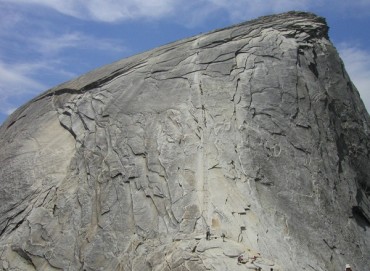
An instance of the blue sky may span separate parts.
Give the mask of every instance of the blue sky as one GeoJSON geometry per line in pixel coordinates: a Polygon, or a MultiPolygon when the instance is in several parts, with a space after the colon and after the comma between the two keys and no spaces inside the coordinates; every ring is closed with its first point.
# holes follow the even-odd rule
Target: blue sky
{"type": "Polygon", "coordinates": [[[293,10],[310,11],[326,18],[330,28],[330,38],[337,48],[353,81],[358,88],[368,110],[370,110],[370,0],[0,0],[0,124],[4,121],[11,112],[32,98],[52,87],[98,67],[112,62],[170,42],[265,15],[293,10]]]}

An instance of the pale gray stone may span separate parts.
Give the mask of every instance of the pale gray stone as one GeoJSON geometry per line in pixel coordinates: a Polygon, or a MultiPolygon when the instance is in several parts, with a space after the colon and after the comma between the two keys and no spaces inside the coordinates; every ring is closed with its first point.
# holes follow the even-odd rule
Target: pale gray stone
{"type": "Polygon", "coordinates": [[[176,42],[117,62],[88,73],[54,88],[34,99],[14,112],[0,128],[0,267],[4,270],[193,270],[238,271],[260,267],[264,270],[342,270],[347,262],[357,270],[364,270],[370,266],[370,211],[369,116],[336,51],[328,37],[328,28],[324,19],[308,13],[292,12],[266,17],[176,42]],[[241,253],[249,260],[244,264],[238,264],[237,257],[241,253]],[[207,226],[211,234],[210,240],[206,240],[207,226]]]}

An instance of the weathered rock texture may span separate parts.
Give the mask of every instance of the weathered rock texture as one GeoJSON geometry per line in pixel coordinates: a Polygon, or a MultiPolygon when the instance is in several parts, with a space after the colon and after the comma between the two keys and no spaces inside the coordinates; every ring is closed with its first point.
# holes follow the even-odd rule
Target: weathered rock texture
{"type": "Polygon", "coordinates": [[[179,41],[106,66],[50,90],[19,109],[5,122],[0,131],[0,198],[0,267],[4,270],[229,270],[252,270],[258,266],[265,270],[343,270],[345,262],[352,264],[355,270],[364,270],[370,266],[370,211],[369,116],[336,51],[328,38],[328,28],[324,19],[311,14],[293,12],[262,18],[235,26],[179,41]],[[247,263],[238,265],[236,256],[243,253],[247,263]],[[210,226],[211,240],[205,240],[206,227],[210,226]],[[257,256],[256,262],[247,258],[257,256]]]}

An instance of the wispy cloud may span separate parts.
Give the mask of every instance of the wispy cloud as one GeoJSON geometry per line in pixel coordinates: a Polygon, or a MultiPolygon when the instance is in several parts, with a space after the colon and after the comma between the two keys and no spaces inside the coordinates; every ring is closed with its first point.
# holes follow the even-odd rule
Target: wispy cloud
{"type": "Polygon", "coordinates": [[[36,94],[41,90],[45,90],[46,86],[42,83],[34,79],[33,78],[33,74],[29,72],[32,70],[30,67],[36,67],[34,63],[30,64],[31,65],[27,69],[25,64],[17,65],[12,65],[5,63],[0,60],[0,92],[1,96],[0,101],[0,112],[4,114],[8,114],[12,112],[16,108],[15,103],[28,98],[28,99],[32,97],[36,94]]]}
{"type": "Polygon", "coordinates": [[[257,16],[264,15],[268,13],[276,13],[296,9],[304,9],[308,7],[310,0],[282,0],[278,1],[274,0],[266,0],[262,1],[258,0],[236,0],[232,1],[224,0],[205,0],[202,9],[207,9],[217,11],[224,11],[227,15],[231,21],[236,21],[240,20],[253,18],[257,16]]]}
{"type": "Polygon", "coordinates": [[[147,18],[157,18],[170,15],[176,5],[176,1],[170,0],[107,0],[103,1],[99,0],[92,0],[88,1],[82,0],[62,0],[64,1],[56,0],[3,0],[15,4],[23,4],[30,5],[35,4],[53,9],[63,14],[83,19],[107,22],[112,22],[130,19],[147,18]]]}
{"type": "Polygon", "coordinates": [[[173,12],[177,1],[167,0],[109,0],[103,1],[97,0],[93,0],[88,2],[82,1],[85,6],[84,7],[89,13],[91,19],[99,20],[101,21],[110,22],[129,19],[144,18],[159,18],[165,16],[167,16],[173,12]]]}
{"type": "Polygon", "coordinates": [[[11,28],[16,24],[22,19],[20,13],[13,10],[4,5],[0,5],[0,7],[3,11],[2,13],[1,11],[0,22],[0,32],[4,32],[11,28]]]}
{"type": "Polygon", "coordinates": [[[53,9],[63,14],[81,19],[105,22],[115,22],[129,20],[175,18],[179,18],[189,24],[195,24],[191,20],[199,21],[205,20],[216,13],[221,11],[227,16],[230,21],[234,21],[251,18],[269,13],[273,13],[296,9],[297,10],[305,10],[320,7],[324,7],[336,10],[341,10],[347,13],[351,12],[370,14],[370,0],[361,0],[349,2],[345,0],[328,0],[324,1],[308,0],[232,0],[140,0],[88,0],[90,1],[81,0],[2,0],[13,4],[38,5],[53,9]]]}
{"type": "MultiPolygon", "coordinates": [[[[39,41],[40,48],[38,46],[39,53],[37,59],[23,60],[19,60],[15,63],[4,60],[0,57],[0,113],[7,115],[13,112],[15,108],[42,92],[56,84],[70,79],[77,76],[71,67],[67,68],[71,61],[80,63],[85,60],[64,60],[63,52],[66,48],[77,47],[87,40],[78,40],[75,44],[72,40],[70,43],[62,42],[54,47],[53,43],[48,40],[39,41]],[[49,82],[46,78],[50,78],[49,82]]],[[[112,44],[103,42],[97,45],[95,41],[95,45],[101,49],[106,48],[112,49],[112,44]]],[[[117,45],[116,50],[122,50],[117,45]]]]}
{"type": "Polygon", "coordinates": [[[32,79],[32,76],[26,72],[32,69],[30,68],[37,66],[33,63],[29,65],[31,66],[26,68],[25,64],[17,65],[11,65],[4,63],[0,61],[0,87],[2,91],[2,94],[6,93],[10,94],[11,90],[17,90],[17,93],[22,92],[20,93],[24,93],[31,89],[35,89],[35,88],[39,89],[44,87],[44,85],[32,79]]]}
{"type": "Polygon", "coordinates": [[[345,64],[346,69],[351,79],[359,91],[362,99],[369,113],[370,111],[370,52],[355,46],[343,43],[338,46],[339,52],[345,64]]]}
{"type": "Polygon", "coordinates": [[[7,2],[13,4],[35,5],[38,5],[48,7],[57,11],[63,14],[69,15],[75,17],[79,17],[83,10],[83,5],[81,6],[80,2],[84,2],[80,0],[2,0],[3,2],[7,2]]]}
{"type": "MultiPolygon", "coordinates": [[[[27,17],[27,14],[11,5],[6,5],[3,1],[0,5],[0,119],[28,100],[50,87],[74,77],[81,73],[94,67],[93,60],[83,57],[91,53],[95,57],[101,55],[121,55],[127,51],[121,40],[95,36],[91,34],[86,34],[76,30],[65,30],[63,26],[57,25],[52,21],[47,21],[43,18],[27,17]],[[72,65],[69,63],[78,63],[78,65],[72,65]]],[[[56,3],[61,1],[48,1],[48,3],[56,3]]]]}
{"type": "Polygon", "coordinates": [[[83,33],[77,32],[72,32],[68,33],[63,33],[59,34],[53,33],[49,33],[42,35],[34,36],[29,38],[30,46],[32,46],[34,50],[42,54],[53,54],[55,55],[59,53],[64,50],[71,49],[76,49],[101,50],[119,52],[124,52],[126,49],[120,40],[109,39],[99,38],[87,35],[83,33]]]}

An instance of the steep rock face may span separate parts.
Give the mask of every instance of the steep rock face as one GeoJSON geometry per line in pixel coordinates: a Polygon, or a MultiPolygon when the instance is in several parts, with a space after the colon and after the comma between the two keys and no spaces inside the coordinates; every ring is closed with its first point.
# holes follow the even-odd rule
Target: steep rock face
{"type": "Polygon", "coordinates": [[[0,268],[7,270],[244,270],[260,267],[264,270],[341,270],[346,262],[351,263],[357,271],[370,266],[369,199],[370,190],[369,137],[369,116],[335,49],[328,39],[326,22],[321,18],[307,13],[290,12],[285,14],[263,17],[253,21],[176,42],[106,66],[50,90],[17,110],[0,128],[0,268]],[[247,263],[238,265],[236,256],[243,254],[247,263]],[[211,240],[205,240],[207,226],[211,234],[211,240]]]}

